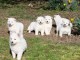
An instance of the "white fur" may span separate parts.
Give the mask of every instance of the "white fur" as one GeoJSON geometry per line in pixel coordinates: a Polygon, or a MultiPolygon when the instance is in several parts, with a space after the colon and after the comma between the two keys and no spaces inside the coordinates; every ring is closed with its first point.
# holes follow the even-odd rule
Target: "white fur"
{"type": "Polygon", "coordinates": [[[46,35],[50,35],[50,34],[52,27],[52,17],[50,16],[46,16],[44,17],[45,19],[45,33],[46,35]]]}
{"type": "Polygon", "coordinates": [[[69,19],[63,18],[62,19],[62,24],[66,25],[67,26],[71,25],[69,26],[72,27],[72,24],[69,19]]]}
{"type": "Polygon", "coordinates": [[[31,31],[35,30],[36,22],[31,22],[29,26],[28,25],[28,29],[27,29],[30,34],[31,32],[31,31]]]}
{"type": "Polygon", "coordinates": [[[71,36],[71,29],[72,25],[71,27],[72,23],[71,23],[67,25],[67,23],[65,26],[65,23],[63,23],[59,31],[59,35],[61,38],[63,34],[68,34],[68,36],[71,36]]]}
{"type": "Polygon", "coordinates": [[[10,42],[10,47],[13,58],[16,58],[16,54],[17,56],[17,60],[21,60],[22,55],[25,50],[26,50],[27,46],[27,44],[24,38],[19,38],[19,36],[15,33],[14,33],[10,35],[10,39],[9,44],[10,42]]]}
{"type": "Polygon", "coordinates": [[[23,38],[23,33],[24,25],[20,22],[16,22],[16,19],[14,18],[8,18],[7,25],[8,23],[8,28],[10,32],[11,33],[9,34],[16,33],[22,38],[23,38]]]}
{"type": "Polygon", "coordinates": [[[57,36],[59,31],[62,27],[61,25],[63,24],[67,26],[66,27],[70,24],[70,27],[73,25],[69,22],[71,21],[65,18],[63,18],[59,15],[54,15],[54,19],[56,24],[56,28],[57,36]]]}
{"type": "Polygon", "coordinates": [[[40,32],[43,37],[44,34],[44,26],[45,28],[44,22],[45,24],[45,18],[41,16],[39,16],[36,20],[35,33],[35,35],[38,35],[39,33],[40,32]]]}
{"type": "Polygon", "coordinates": [[[62,23],[62,19],[60,15],[54,15],[54,19],[56,24],[56,34],[57,36],[62,23]]]}
{"type": "Polygon", "coordinates": [[[66,34],[71,35],[71,32],[72,24],[69,19],[63,18],[59,15],[54,15],[54,19],[56,24],[56,28],[57,36],[59,32],[59,36],[62,37],[62,34],[66,34]]]}

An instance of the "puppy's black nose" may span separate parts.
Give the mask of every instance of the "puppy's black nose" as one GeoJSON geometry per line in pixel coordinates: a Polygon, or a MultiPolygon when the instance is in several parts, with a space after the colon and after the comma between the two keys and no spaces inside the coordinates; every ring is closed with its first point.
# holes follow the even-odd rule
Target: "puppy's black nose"
{"type": "Polygon", "coordinates": [[[10,27],[13,25],[9,24],[9,28],[10,27]]]}
{"type": "Polygon", "coordinates": [[[13,42],[14,41],[10,42],[13,43],[13,42]]]}
{"type": "Polygon", "coordinates": [[[41,22],[40,23],[41,25],[41,22]]]}
{"type": "Polygon", "coordinates": [[[47,22],[48,22],[48,21],[47,20],[47,22]]]}
{"type": "Polygon", "coordinates": [[[42,23],[43,22],[38,23],[41,25],[42,23]]]}

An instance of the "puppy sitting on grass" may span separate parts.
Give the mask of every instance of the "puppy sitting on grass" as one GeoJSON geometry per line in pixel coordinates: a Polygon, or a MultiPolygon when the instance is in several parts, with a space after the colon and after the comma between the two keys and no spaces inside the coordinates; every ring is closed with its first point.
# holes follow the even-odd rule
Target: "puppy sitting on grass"
{"type": "Polygon", "coordinates": [[[13,33],[17,33],[22,39],[23,37],[23,32],[24,26],[21,22],[17,22],[15,18],[8,18],[7,25],[8,23],[8,29],[10,33],[10,35],[13,33]]]}
{"type": "Polygon", "coordinates": [[[45,20],[45,33],[46,35],[50,35],[50,34],[52,27],[52,17],[47,15],[48,16],[44,16],[45,20]]]}
{"type": "Polygon", "coordinates": [[[71,36],[72,23],[71,22],[67,23],[69,22],[63,18],[64,19],[62,24],[61,25],[59,32],[59,36],[62,37],[63,34],[68,34],[66,35],[71,36]]]}
{"type": "Polygon", "coordinates": [[[16,54],[17,56],[17,60],[21,60],[22,55],[25,50],[26,50],[27,46],[27,44],[24,38],[19,38],[19,37],[16,33],[12,33],[10,36],[10,38],[9,42],[11,51],[13,58],[16,58],[16,54]]]}
{"type": "Polygon", "coordinates": [[[35,35],[38,35],[40,31],[42,37],[44,34],[45,23],[44,25],[45,21],[45,18],[43,16],[39,16],[38,18],[37,16],[36,22],[35,31],[35,35]]]}
{"type": "Polygon", "coordinates": [[[65,32],[69,32],[69,36],[71,32],[70,32],[72,27],[72,24],[69,19],[63,18],[60,15],[54,15],[54,19],[56,24],[56,35],[58,35],[59,34],[60,37],[62,37],[62,34],[68,34],[68,33],[63,33],[64,30],[65,32]],[[69,29],[68,28],[69,28],[69,29]],[[68,31],[69,30],[69,31],[68,31]]]}

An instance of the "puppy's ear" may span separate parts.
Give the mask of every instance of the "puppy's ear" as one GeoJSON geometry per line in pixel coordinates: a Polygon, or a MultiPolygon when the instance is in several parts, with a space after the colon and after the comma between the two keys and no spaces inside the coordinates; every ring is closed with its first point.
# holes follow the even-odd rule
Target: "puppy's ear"
{"type": "Polygon", "coordinates": [[[14,21],[16,21],[15,17],[14,19],[13,17],[14,21]]]}

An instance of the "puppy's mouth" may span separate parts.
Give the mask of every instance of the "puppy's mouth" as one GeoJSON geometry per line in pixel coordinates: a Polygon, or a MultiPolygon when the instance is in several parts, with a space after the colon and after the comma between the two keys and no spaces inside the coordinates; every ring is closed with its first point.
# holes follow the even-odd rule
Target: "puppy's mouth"
{"type": "Polygon", "coordinates": [[[9,24],[9,28],[10,27],[13,25],[9,24]]]}
{"type": "Polygon", "coordinates": [[[16,44],[16,43],[11,42],[11,46],[17,45],[16,44]]]}
{"type": "Polygon", "coordinates": [[[41,25],[44,23],[40,22],[38,23],[41,25]]]}
{"type": "Polygon", "coordinates": [[[48,23],[50,22],[46,21],[47,24],[50,24],[48,23]]]}

